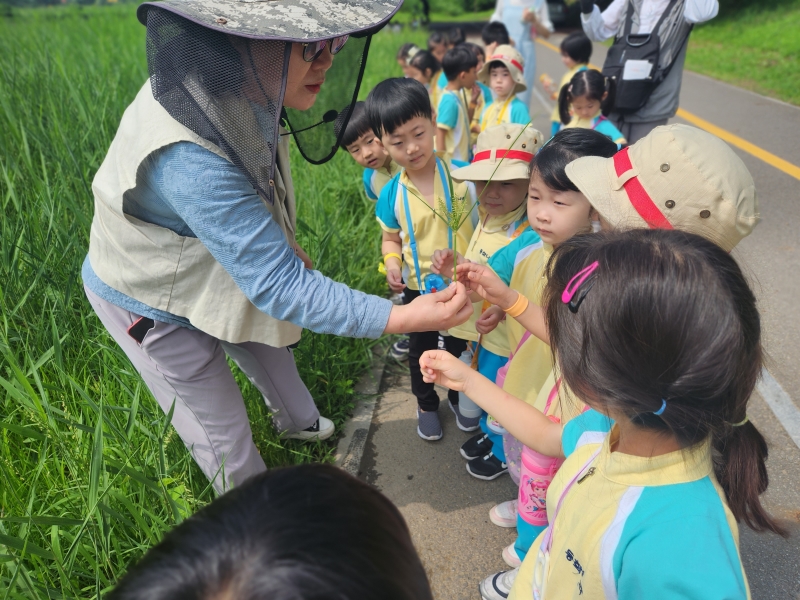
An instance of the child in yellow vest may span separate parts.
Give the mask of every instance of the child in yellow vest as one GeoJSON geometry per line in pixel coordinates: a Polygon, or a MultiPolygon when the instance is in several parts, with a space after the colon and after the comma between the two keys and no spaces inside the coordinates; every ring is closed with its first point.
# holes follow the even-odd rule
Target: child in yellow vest
{"type": "MultiPolygon", "coordinates": [[[[574,75],[578,72],[588,69],[588,64],[590,60],[593,48],[592,42],[583,31],[577,31],[565,36],[560,45],[561,61],[567,69],[556,88],[552,84],[552,80],[544,73],[540,78],[544,86],[551,94],[551,100],[557,100],[561,89],[567,86],[574,75]]],[[[556,134],[560,130],[562,125],[557,102],[551,114],[551,136],[556,134]]]]}
{"type": "MultiPolygon", "coordinates": [[[[529,164],[542,142],[542,133],[528,125],[505,124],[485,130],[479,135],[475,157],[471,165],[454,171],[453,178],[474,181],[480,199],[479,222],[463,257],[478,264],[487,264],[497,252],[501,252],[513,244],[515,248],[541,249],[541,239],[529,228],[525,201],[527,193],[529,164]]],[[[467,432],[477,429],[479,416],[482,431],[462,445],[461,454],[468,459],[467,470],[474,477],[485,480],[494,479],[507,472],[501,437],[488,430],[486,415],[476,406],[477,411],[467,413],[459,411],[459,424],[463,423],[469,427],[460,427],[467,432]]],[[[471,342],[477,354],[477,369],[491,380],[507,360],[510,350],[504,322],[494,322],[494,329],[481,336],[479,331],[485,320],[482,316],[483,299],[478,298],[473,307],[473,317],[464,324],[450,330],[451,335],[471,342]]],[[[452,275],[453,250],[446,249],[435,252],[433,260],[434,270],[452,275]]]]}
{"type": "Polygon", "coordinates": [[[436,150],[442,153],[444,160],[455,168],[468,165],[471,157],[469,101],[467,97],[467,91],[472,89],[476,82],[476,68],[478,60],[474,52],[463,45],[449,49],[442,60],[442,68],[448,82],[441,94],[436,112],[436,150]]]}
{"type": "MultiPolygon", "coordinates": [[[[433,210],[463,198],[469,207],[474,204],[474,189],[463,183],[451,184],[446,166],[433,150],[434,123],[427,91],[420,83],[412,79],[395,78],[383,81],[371,91],[366,101],[366,109],[372,127],[391,157],[402,169],[383,189],[376,205],[376,216],[382,228],[382,250],[387,281],[391,290],[396,293],[403,292],[403,301],[406,305],[418,296],[435,290],[430,277],[431,256],[438,248],[457,246],[466,247],[473,230],[473,222],[469,217],[455,233],[451,231],[445,221],[433,215],[433,210]]],[[[424,382],[419,367],[419,358],[423,352],[438,347],[439,334],[435,330],[409,334],[409,366],[412,390],[418,401],[418,436],[429,441],[441,439],[443,434],[438,414],[439,399],[433,385],[424,382]]],[[[445,347],[457,357],[465,350],[467,342],[444,335],[445,347]]],[[[447,394],[452,405],[458,405],[458,392],[447,394]]]]}
{"type": "Polygon", "coordinates": [[[603,134],[616,143],[619,149],[628,142],[617,128],[605,115],[613,105],[613,80],[605,77],[598,71],[593,69],[576,72],[567,86],[562,89],[559,95],[558,108],[563,128],[585,128],[595,130],[603,134]]]}
{"type": "Polygon", "coordinates": [[[516,97],[517,93],[527,89],[523,75],[524,63],[521,54],[511,46],[503,45],[497,47],[492,55],[487,58],[486,62],[478,74],[478,80],[489,86],[495,96],[494,101],[485,108],[481,117],[478,131],[505,123],[528,124],[530,120],[528,109],[523,102],[516,97]]]}
{"type": "MultiPolygon", "coordinates": [[[[757,202],[752,178],[742,162],[725,143],[712,135],[690,126],[676,124],[657,128],[640,141],[609,158],[584,157],[570,163],[565,170],[566,177],[587,197],[598,212],[604,228],[648,228],[678,229],[699,235],[715,243],[728,253],[759,221],[757,202]]],[[[477,403],[505,419],[511,433],[532,450],[550,457],[562,456],[562,424],[555,424],[534,407],[499,390],[487,380],[465,382],[476,377],[458,361],[447,361],[448,387],[459,389],[468,388],[477,403]]],[[[465,264],[457,269],[481,295],[502,307],[514,308],[515,319],[541,339],[549,341],[542,309],[508,288],[495,274],[477,265],[465,264]]],[[[488,576],[480,585],[483,599],[506,598],[520,569],[488,576]]],[[[438,376],[445,364],[431,363],[427,355],[423,360],[423,372],[428,380],[444,384],[438,376]]],[[[517,585],[524,595],[531,590],[532,568],[526,569],[533,553],[529,552],[522,566],[524,577],[517,585]]],[[[558,395],[572,399],[576,397],[563,382],[558,395]]],[[[579,405],[569,404],[569,416],[574,416],[579,405]]],[[[578,295],[572,307],[577,311],[582,295],[578,295]]]]}

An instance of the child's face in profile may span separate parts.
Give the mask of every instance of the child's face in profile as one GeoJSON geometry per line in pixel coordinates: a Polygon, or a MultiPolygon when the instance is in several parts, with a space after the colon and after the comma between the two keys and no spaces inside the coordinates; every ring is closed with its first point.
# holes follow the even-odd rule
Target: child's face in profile
{"type": "MultiPolygon", "coordinates": [[[[581,96],[583,97],[574,98],[571,103],[573,113],[580,119],[592,119],[601,109],[601,100],[592,99],[587,96],[581,96]]],[[[603,96],[603,100],[607,96],[607,92],[603,96]]]]}
{"type": "Polygon", "coordinates": [[[534,172],[531,178],[528,193],[527,212],[530,225],[539,235],[544,242],[556,246],[561,243],[580,233],[591,231],[591,218],[596,218],[596,214],[589,202],[582,193],[574,191],[556,191],[546,186],[537,172],[534,172]]]}
{"type": "Polygon", "coordinates": [[[430,78],[431,76],[429,68],[424,72],[414,66],[408,65],[404,71],[405,77],[413,79],[427,86],[430,82],[430,78]]]}
{"type": "Polygon", "coordinates": [[[473,88],[477,80],[477,68],[473,66],[469,71],[463,72],[459,75],[460,82],[463,87],[469,89],[473,88]]]}
{"type": "Polygon", "coordinates": [[[376,137],[372,131],[368,131],[355,140],[352,144],[348,145],[346,149],[357,163],[365,168],[376,169],[384,166],[387,161],[388,155],[377,136],[376,137]]]}
{"type": "Polygon", "coordinates": [[[429,53],[430,51],[440,64],[444,56],[448,49],[446,43],[435,43],[431,42],[428,47],[429,53]]]}
{"type": "Polygon", "coordinates": [[[515,86],[515,83],[508,68],[504,66],[495,66],[490,71],[490,87],[498,99],[506,99],[512,92],[515,86]]]}
{"type": "Polygon", "coordinates": [[[391,158],[399,165],[409,171],[420,170],[427,165],[434,153],[435,121],[421,116],[416,116],[389,133],[384,132],[381,138],[381,142],[391,158]]]}
{"type": "Polygon", "coordinates": [[[484,182],[485,181],[475,181],[476,191],[480,199],[480,204],[488,215],[497,216],[506,214],[516,209],[525,201],[528,185],[528,180],[524,179],[517,179],[518,180],[484,182]]]}
{"type": "Polygon", "coordinates": [[[578,63],[575,61],[565,53],[563,51],[561,54],[561,58],[562,62],[565,66],[567,69],[571,69],[577,65],[578,63]]]}

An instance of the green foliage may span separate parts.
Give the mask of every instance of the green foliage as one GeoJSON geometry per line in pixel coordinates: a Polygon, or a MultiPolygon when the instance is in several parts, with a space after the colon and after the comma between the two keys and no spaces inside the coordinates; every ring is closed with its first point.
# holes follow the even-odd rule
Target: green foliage
{"type": "Polygon", "coordinates": [[[800,71],[797,67],[800,57],[800,0],[773,0],[766,2],[755,2],[743,0],[723,0],[719,17],[707,23],[697,26],[690,39],[690,45],[686,63],[687,68],[742,87],[795,104],[800,105],[800,71]]]}
{"type": "MultiPolygon", "coordinates": [[[[135,4],[103,7],[56,7],[36,10],[14,9],[12,18],[0,19],[0,316],[0,598],[100,598],[120,575],[171,527],[211,499],[212,491],[132,366],[100,324],[84,296],[80,276],[93,210],[91,182],[115,133],[123,111],[147,78],[143,27],[134,19],[135,4]]],[[[360,169],[343,151],[321,168],[305,164],[295,150],[292,155],[299,212],[299,239],[321,271],[338,280],[371,293],[385,293],[385,283],[376,270],[381,241],[371,205],[361,190],[360,169]]],[[[371,342],[305,333],[296,354],[300,372],[323,412],[340,425],[352,407],[353,384],[369,362],[371,342]]],[[[246,399],[257,446],[269,466],[331,459],[332,444],[305,445],[276,437],[261,396],[240,372],[234,371],[246,399]]],[[[403,38],[386,33],[375,38],[362,93],[387,75],[400,75],[393,57],[403,38]]]]}

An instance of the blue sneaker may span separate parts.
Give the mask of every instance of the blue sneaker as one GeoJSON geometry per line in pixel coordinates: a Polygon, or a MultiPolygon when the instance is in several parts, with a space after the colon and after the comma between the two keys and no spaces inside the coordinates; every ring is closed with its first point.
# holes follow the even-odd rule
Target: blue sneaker
{"type": "Polygon", "coordinates": [[[444,436],[439,418],[438,411],[423,412],[418,407],[418,425],[417,432],[420,437],[427,441],[435,441],[439,440],[444,436]]]}
{"type": "Polygon", "coordinates": [[[389,352],[390,356],[398,361],[405,361],[408,357],[410,345],[410,341],[408,336],[405,336],[392,345],[389,352]]]}

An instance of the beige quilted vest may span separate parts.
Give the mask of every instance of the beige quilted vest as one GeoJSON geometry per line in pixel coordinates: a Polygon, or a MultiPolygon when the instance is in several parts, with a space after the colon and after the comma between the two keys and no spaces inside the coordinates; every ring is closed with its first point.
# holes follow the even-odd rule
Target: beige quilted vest
{"type": "MultiPolygon", "coordinates": [[[[301,328],[293,324],[277,320],[257,309],[236,285],[230,276],[198,239],[179,235],[169,229],[141,221],[123,213],[123,195],[136,186],[136,173],[141,163],[151,154],[164,146],[183,141],[193,142],[227,159],[222,150],[174,120],[154,98],[148,80],[125,112],[107,155],[93,181],[95,209],[90,235],[89,257],[93,269],[100,279],[112,288],[154,308],[187,318],[194,327],[219,339],[233,343],[252,341],[282,348],[300,340],[301,328]]],[[[275,170],[275,203],[266,205],[290,242],[294,243],[295,221],[295,199],[289,166],[288,143],[278,144],[278,163],[280,170],[275,170]]]]}

